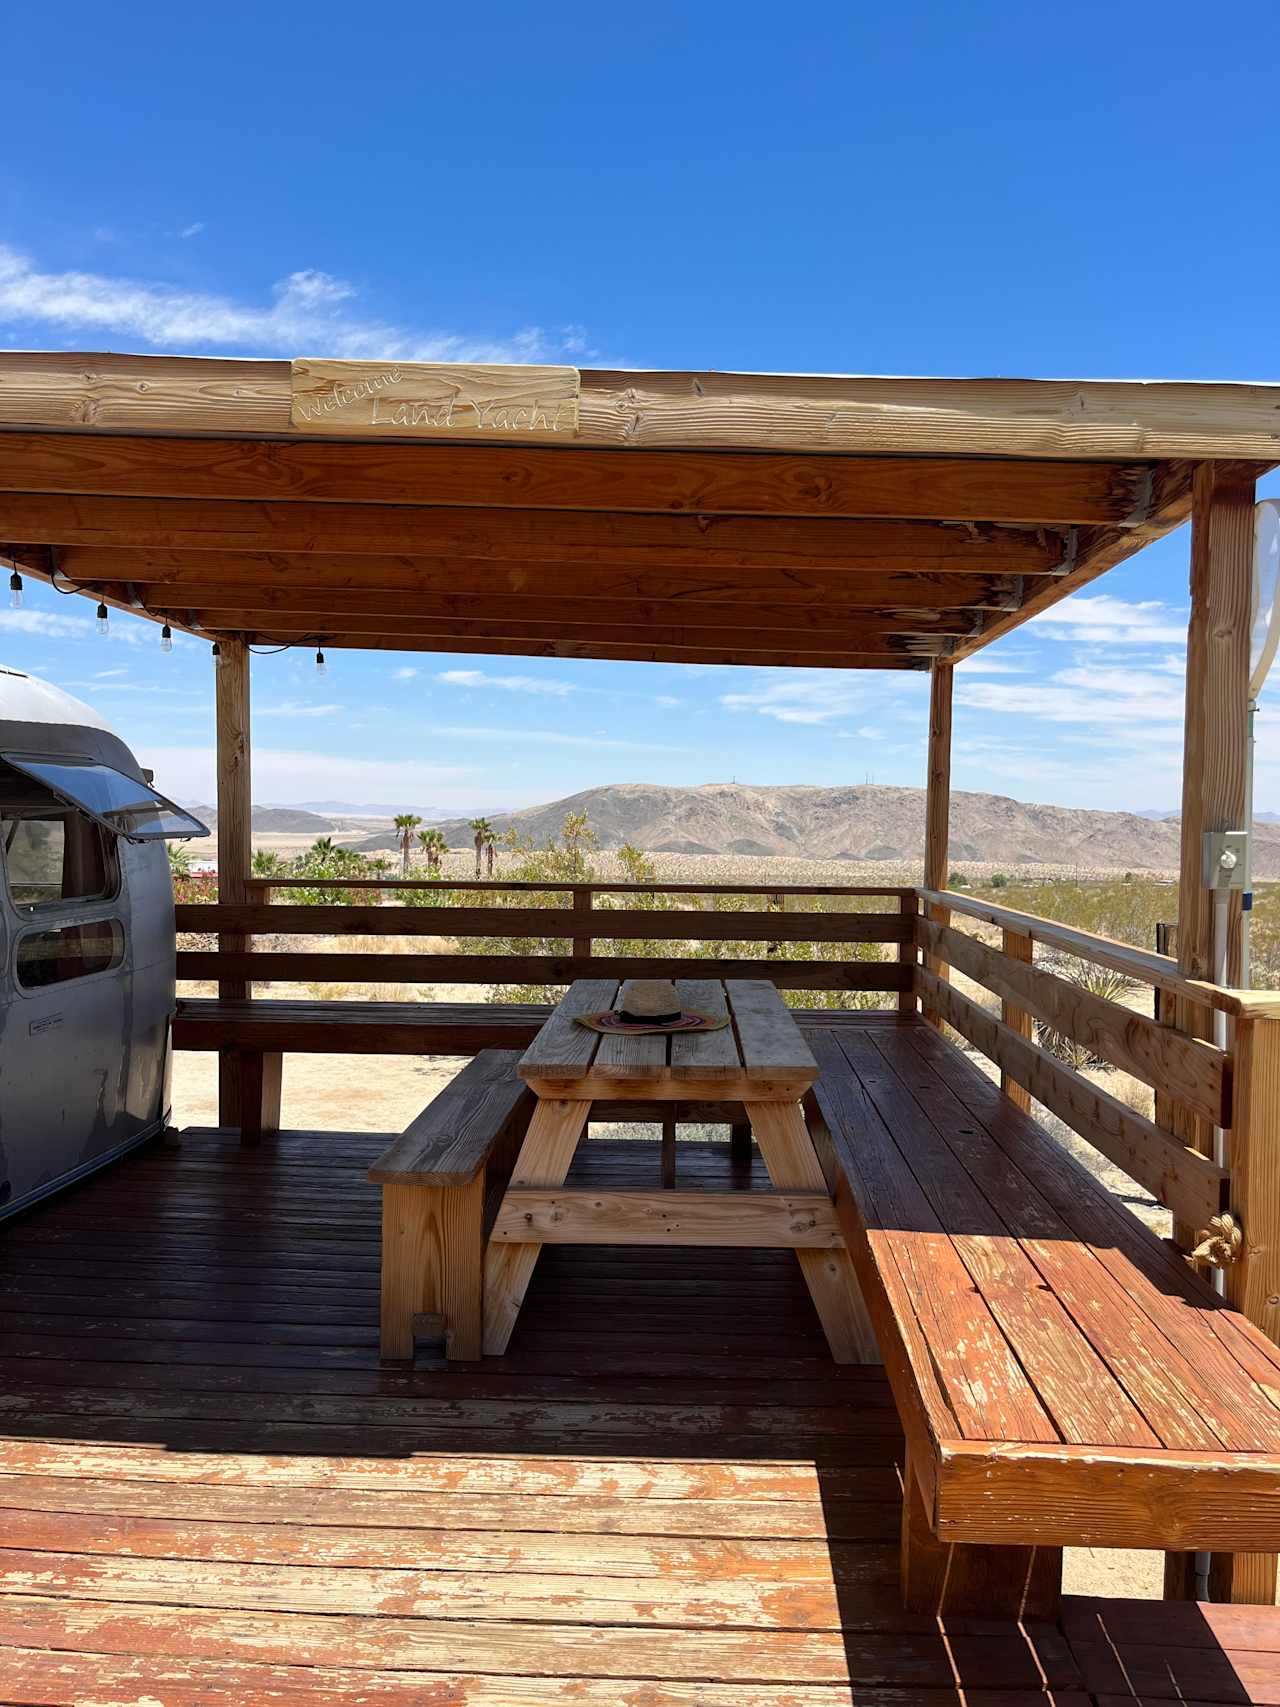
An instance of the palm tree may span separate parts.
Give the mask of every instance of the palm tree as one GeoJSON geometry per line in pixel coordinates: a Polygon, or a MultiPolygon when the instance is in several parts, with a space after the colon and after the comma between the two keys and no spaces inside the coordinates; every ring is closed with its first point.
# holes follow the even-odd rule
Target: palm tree
{"type": "Polygon", "coordinates": [[[475,876],[478,881],[481,877],[482,855],[488,850],[489,874],[492,878],[494,863],[494,845],[496,841],[496,833],[487,818],[480,817],[470,821],[469,826],[474,836],[475,860],[475,876]]]}
{"type": "Polygon", "coordinates": [[[410,813],[404,813],[395,816],[393,821],[400,840],[402,859],[402,877],[408,880],[410,868],[410,855],[413,831],[422,821],[420,816],[410,813]]]}
{"type": "Polygon", "coordinates": [[[418,832],[418,841],[423,850],[429,875],[435,877],[440,876],[442,856],[448,851],[447,839],[439,829],[434,827],[418,832]]]}

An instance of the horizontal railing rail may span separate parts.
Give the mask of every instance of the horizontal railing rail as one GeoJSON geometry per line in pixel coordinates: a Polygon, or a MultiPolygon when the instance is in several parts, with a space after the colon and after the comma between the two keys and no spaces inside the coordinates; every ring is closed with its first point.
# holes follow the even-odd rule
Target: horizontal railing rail
{"type": "Polygon", "coordinates": [[[1237,1016],[1280,1017],[1280,992],[1237,990],[1186,977],[1171,957],[951,891],[923,889],[918,890],[921,901],[931,908],[957,913],[1023,936],[1092,965],[1103,967],[1196,1004],[1237,1016]]]}
{"type": "Polygon", "coordinates": [[[219,938],[218,948],[180,948],[177,974],[183,981],[345,983],[440,983],[561,985],[583,977],[701,977],[713,964],[705,954],[680,953],[680,944],[742,944],[741,954],[715,956],[715,972],[722,977],[767,977],[781,988],[822,992],[880,992],[895,998],[897,1007],[914,1006],[911,984],[915,890],[903,885],[765,885],[479,879],[347,879],[263,877],[252,879],[247,903],[180,903],[174,910],[178,932],[219,938]],[[326,950],[306,939],[332,937],[434,937],[460,943],[494,939],[507,947],[472,951],[326,950]],[[404,891],[477,894],[487,903],[510,890],[516,905],[404,905],[404,891]],[[782,951],[793,946],[885,945],[885,954],[795,956],[782,951]],[[786,911],[793,897],[812,904],[823,899],[887,902],[892,911],[812,906],[786,911]],[[628,905],[646,896],[676,896],[688,905],[628,905]],[[250,947],[254,937],[295,938],[287,947],[250,947]],[[758,899],[759,906],[718,906],[723,897],[758,899]],[[633,942],[638,952],[602,951],[602,945],[633,942]],[[299,890],[322,896],[319,902],[300,904],[293,897],[299,890]],[[541,905],[521,905],[518,898],[534,893],[548,899],[541,905]],[[642,945],[671,945],[667,954],[642,945]]]}

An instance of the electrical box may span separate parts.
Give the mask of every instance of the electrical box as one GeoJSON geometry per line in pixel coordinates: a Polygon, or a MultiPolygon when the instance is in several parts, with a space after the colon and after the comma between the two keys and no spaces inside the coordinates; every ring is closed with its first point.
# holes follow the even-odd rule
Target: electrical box
{"type": "Polygon", "coordinates": [[[1245,890],[1249,888],[1249,834],[1244,830],[1206,831],[1203,842],[1203,882],[1210,890],[1245,890]]]}

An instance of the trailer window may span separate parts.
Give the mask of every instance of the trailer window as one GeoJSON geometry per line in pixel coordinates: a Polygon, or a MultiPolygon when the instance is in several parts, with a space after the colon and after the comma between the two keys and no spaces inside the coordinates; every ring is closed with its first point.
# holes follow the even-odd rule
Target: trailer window
{"type": "Polygon", "coordinates": [[[124,951],[124,933],[118,921],[108,919],[31,931],[18,939],[16,967],[18,987],[28,990],[41,989],[110,969],[122,962],[124,951]]]}
{"type": "Polygon", "coordinates": [[[106,898],[117,891],[117,872],[112,839],[97,825],[79,813],[52,810],[46,814],[25,813],[20,816],[0,816],[5,865],[12,900],[19,908],[40,908],[69,902],[106,898]]]}

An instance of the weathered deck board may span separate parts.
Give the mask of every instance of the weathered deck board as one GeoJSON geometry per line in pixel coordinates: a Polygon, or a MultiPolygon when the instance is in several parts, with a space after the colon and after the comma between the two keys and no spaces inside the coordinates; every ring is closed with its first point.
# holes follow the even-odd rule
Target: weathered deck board
{"type": "MultiPolygon", "coordinates": [[[[898,1608],[901,1432],[881,1370],[832,1364],[800,1272],[786,1251],[547,1248],[507,1356],[450,1368],[426,1351],[413,1369],[382,1370],[377,1353],[377,1192],[363,1176],[385,1134],[290,1134],[250,1152],[225,1133],[191,1133],[174,1149],[155,1147],[0,1232],[0,1707],[345,1704],[534,1707],[569,1699],[582,1707],[866,1707],[1090,1707],[1082,1671],[1116,1694],[1093,1630],[964,1618],[937,1625],[898,1608]]],[[[655,1184],[661,1154],[653,1141],[588,1138],[574,1164],[574,1184],[655,1184]]],[[[682,1144],[682,1188],[728,1190],[767,1180],[758,1156],[749,1173],[731,1168],[728,1143],[682,1144]]],[[[1213,1699],[1280,1703],[1280,1630],[1251,1640],[1247,1692],[1213,1699]]],[[[1122,1634],[1135,1650],[1154,1650],[1162,1636],[1136,1612],[1122,1634]]],[[[1230,1661],[1205,1646],[1185,1675],[1212,1683],[1230,1661]]]]}

